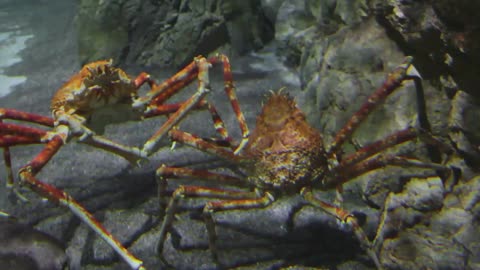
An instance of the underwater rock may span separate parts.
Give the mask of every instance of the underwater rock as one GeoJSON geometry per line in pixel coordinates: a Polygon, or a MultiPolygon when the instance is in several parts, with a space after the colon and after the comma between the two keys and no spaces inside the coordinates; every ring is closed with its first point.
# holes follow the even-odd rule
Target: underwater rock
{"type": "MultiPolygon", "coordinates": [[[[142,234],[148,227],[148,225],[151,221],[151,217],[143,213],[121,210],[116,211],[109,211],[107,212],[103,221],[103,225],[107,227],[113,235],[115,235],[117,240],[127,245],[135,240],[137,236],[142,234]]],[[[92,249],[93,261],[114,261],[116,254],[105,241],[99,238],[96,238],[93,243],[92,249]]]]}
{"type": "Polygon", "coordinates": [[[480,4],[478,1],[470,0],[438,0],[433,3],[434,8],[443,19],[455,25],[463,25],[469,27],[476,27],[480,26],[480,19],[475,11],[480,8],[480,4]]]}
{"type": "Polygon", "coordinates": [[[383,246],[381,262],[389,269],[467,269],[464,258],[468,257],[462,246],[453,240],[441,236],[431,231],[425,226],[417,226],[400,233],[396,239],[386,241],[383,246]]]}
{"type": "Polygon", "coordinates": [[[30,226],[19,223],[12,218],[0,217],[0,247],[0,262],[1,268],[6,270],[10,269],[21,270],[32,269],[39,270],[63,270],[67,262],[67,257],[63,245],[56,239],[30,226]]]}
{"type": "Polygon", "coordinates": [[[449,137],[454,143],[457,149],[462,152],[463,156],[470,165],[473,166],[480,164],[480,125],[478,119],[480,116],[480,108],[478,102],[469,94],[460,90],[455,93],[452,102],[452,107],[449,115],[448,124],[450,130],[449,137]]]}
{"type": "MultiPolygon", "coordinates": [[[[179,67],[191,61],[193,57],[199,54],[208,54],[227,44],[231,49],[231,54],[242,54],[262,47],[273,38],[273,28],[261,9],[260,0],[242,1],[154,1],[138,0],[134,1],[116,0],[105,1],[91,0],[81,0],[79,6],[79,11],[77,17],[77,26],[79,30],[79,50],[82,63],[103,58],[114,58],[116,62],[133,63],[145,65],[179,67]]],[[[225,47],[222,52],[227,53],[225,47]]]]}
{"type": "MultiPolygon", "coordinates": [[[[379,239],[385,239],[381,249],[381,261],[388,267],[395,269],[419,269],[423,268],[436,269],[450,268],[455,269],[474,269],[479,263],[477,256],[470,255],[479,253],[480,239],[479,225],[471,209],[479,205],[478,177],[468,180],[462,180],[451,193],[445,193],[445,200],[442,195],[435,200],[442,205],[430,209],[418,208],[419,204],[407,194],[413,192],[422,197],[430,197],[425,192],[418,188],[418,184],[423,185],[430,185],[436,181],[438,185],[438,179],[431,179],[422,183],[420,179],[415,186],[408,184],[402,193],[392,194],[387,198],[384,225],[381,231],[382,237],[379,239]]],[[[435,191],[428,190],[430,194],[435,194],[435,191]]]]}
{"type": "Polygon", "coordinates": [[[480,81],[477,75],[480,68],[480,36],[478,15],[473,11],[479,9],[479,2],[474,0],[453,1],[449,0],[435,1],[401,1],[393,0],[382,3],[377,10],[379,19],[400,46],[418,59],[420,69],[424,70],[422,74],[427,77],[451,76],[463,91],[467,92],[478,100],[480,96],[476,90],[480,81]]]}
{"type": "Polygon", "coordinates": [[[119,59],[128,43],[129,38],[128,33],[128,22],[125,18],[125,14],[122,14],[122,1],[110,1],[84,0],[78,2],[78,11],[76,17],[76,24],[79,38],[78,41],[78,52],[82,63],[86,63],[95,60],[108,58],[119,59]]]}

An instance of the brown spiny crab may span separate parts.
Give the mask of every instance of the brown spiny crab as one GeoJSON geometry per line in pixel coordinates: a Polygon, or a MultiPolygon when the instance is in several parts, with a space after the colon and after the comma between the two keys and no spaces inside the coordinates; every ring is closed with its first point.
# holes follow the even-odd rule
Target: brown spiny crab
{"type": "MultiPolygon", "coordinates": [[[[192,109],[208,109],[213,118],[217,118],[216,109],[205,101],[204,97],[208,92],[208,69],[215,64],[222,64],[226,79],[225,88],[227,92],[232,92],[229,59],[223,55],[217,55],[207,59],[198,55],[194,61],[176,74],[160,84],[156,84],[146,72],[133,79],[122,70],[113,66],[111,60],[96,61],[85,65],[78,73],[73,75],[54,95],[51,102],[52,118],[13,109],[0,108],[0,145],[3,149],[7,175],[7,186],[12,187],[14,183],[11,166],[10,147],[28,144],[45,144],[44,148],[27,164],[22,167],[18,173],[20,182],[51,201],[69,208],[74,214],[90,227],[101,237],[134,269],[144,269],[143,262],[135,257],[118,241],[79,203],[71,196],[65,192],[36,178],[36,176],[63,145],[75,138],[82,143],[111,152],[126,159],[135,165],[158,150],[161,139],[192,109]],[[95,123],[95,114],[105,110],[111,110],[111,114],[124,117],[113,121],[142,120],[146,118],[164,115],[170,116],[165,122],[145,143],[142,149],[117,143],[98,134],[90,127],[95,126],[101,129],[110,122],[95,123]],[[195,94],[187,100],[179,103],[164,104],[170,97],[195,80],[198,79],[199,85],[195,94]],[[7,123],[3,120],[12,120],[30,123],[50,128],[46,129],[14,123],[7,123]],[[145,83],[149,83],[150,89],[144,96],[138,97],[138,90],[145,83]]],[[[232,107],[237,108],[236,100],[232,97],[232,107]]]]}
{"type": "MultiPolygon", "coordinates": [[[[357,127],[377,105],[381,104],[387,96],[397,89],[407,80],[421,80],[409,57],[406,61],[389,74],[383,84],[376,90],[338,133],[330,145],[324,145],[321,133],[308,124],[303,113],[292,98],[282,92],[272,93],[257,119],[256,126],[244,147],[239,147],[224,130],[221,140],[204,139],[178,129],[171,129],[168,134],[172,141],[185,144],[205,152],[213,154],[237,164],[247,172],[247,178],[182,167],[161,166],[157,171],[160,193],[164,195],[168,181],[180,178],[195,178],[246,187],[250,190],[241,191],[210,187],[182,185],[176,189],[168,202],[161,197],[161,208],[165,216],[160,232],[158,251],[161,255],[167,231],[172,223],[176,207],[181,199],[198,197],[217,199],[206,203],[202,210],[209,238],[209,245],[214,261],[220,264],[216,244],[216,232],[214,218],[214,212],[237,209],[265,208],[274,202],[277,196],[300,193],[307,202],[322,209],[343,223],[350,225],[361,245],[378,269],[382,267],[372,243],[359,225],[355,216],[335,204],[322,201],[314,196],[312,189],[326,190],[335,188],[340,194],[343,184],[367,172],[387,166],[410,166],[445,171],[445,167],[439,164],[382,153],[387,148],[421,137],[429,137],[429,142],[437,141],[425,132],[410,127],[360,148],[352,154],[342,157],[341,146],[350,138],[357,127]]],[[[245,127],[243,118],[238,118],[245,127]]]]}

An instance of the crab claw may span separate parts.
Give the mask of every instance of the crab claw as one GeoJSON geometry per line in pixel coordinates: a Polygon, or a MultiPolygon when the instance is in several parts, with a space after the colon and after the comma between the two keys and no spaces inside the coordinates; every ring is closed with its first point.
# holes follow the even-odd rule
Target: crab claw
{"type": "Polygon", "coordinates": [[[422,79],[421,75],[420,74],[413,64],[413,57],[411,56],[407,56],[404,61],[399,67],[405,70],[405,73],[408,78],[415,78],[422,79]]]}
{"type": "Polygon", "coordinates": [[[422,79],[422,78],[418,71],[415,67],[416,66],[411,65],[407,68],[406,73],[406,75],[411,78],[415,78],[422,79]]]}

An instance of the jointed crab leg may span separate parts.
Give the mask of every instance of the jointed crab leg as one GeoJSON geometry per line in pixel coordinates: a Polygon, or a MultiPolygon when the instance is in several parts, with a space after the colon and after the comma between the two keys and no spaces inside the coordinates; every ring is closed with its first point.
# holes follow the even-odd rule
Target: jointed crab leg
{"type": "MultiPolygon", "coordinates": [[[[163,104],[158,105],[154,108],[150,109],[147,113],[143,114],[144,119],[145,118],[149,118],[159,116],[168,115],[174,113],[180,109],[184,102],[177,102],[179,103],[163,104]]],[[[207,103],[205,100],[201,100],[193,109],[197,110],[201,110],[205,108],[206,108],[207,103]]]]}
{"type": "Polygon", "coordinates": [[[17,135],[34,138],[37,139],[41,139],[46,133],[45,131],[37,128],[25,126],[20,125],[11,123],[4,123],[0,122],[0,135],[17,135]]]}
{"type": "MultiPolygon", "coordinates": [[[[44,148],[34,159],[20,170],[19,174],[21,183],[26,184],[33,190],[52,201],[70,208],[72,212],[85,222],[116,250],[130,265],[133,269],[143,269],[142,262],[137,259],[132,255],[82,206],[69,195],[51,185],[42,182],[34,177],[61,147],[65,141],[68,127],[60,125],[55,129],[59,132],[48,140],[44,148]]],[[[13,175],[11,171],[11,163],[9,147],[21,144],[28,144],[43,143],[47,132],[37,128],[27,127],[15,124],[0,123],[0,146],[4,146],[4,157],[7,170],[7,185],[13,185],[13,175]]],[[[107,139],[102,140],[101,136],[92,136],[90,143],[95,143],[97,138],[102,143],[97,146],[104,148],[112,146],[107,139]]],[[[122,149],[120,145],[113,145],[117,154],[122,155],[119,149],[122,149]]],[[[28,120],[28,117],[20,119],[17,116],[16,120],[28,120]]],[[[127,154],[122,156],[128,158],[127,154]]]]}
{"type": "Polygon", "coordinates": [[[175,75],[166,80],[162,83],[157,85],[153,85],[152,89],[143,96],[138,98],[133,102],[132,107],[141,111],[146,107],[144,111],[147,113],[159,105],[175,94],[178,90],[192,82],[198,75],[197,63],[194,59],[194,61],[185,67],[175,75]]]}
{"type": "MultiPolygon", "coordinates": [[[[157,170],[159,196],[163,196],[164,194],[167,183],[166,178],[172,178],[185,177],[190,178],[198,176],[199,179],[206,179],[223,182],[230,184],[237,185],[243,182],[245,182],[236,177],[229,176],[213,173],[203,170],[195,170],[184,168],[177,168],[162,166],[157,170]]],[[[212,142],[186,132],[175,129],[171,129],[168,134],[172,141],[181,143],[203,151],[209,153],[216,155],[233,162],[241,160],[241,156],[235,154],[229,149],[220,146],[212,142]]],[[[160,205],[161,213],[165,208],[162,201],[161,200],[160,205]]]]}
{"type": "MultiPolygon", "coordinates": [[[[14,183],[13,182],[13,173],[11,167],[11,159],[9,146],[23,144],[40,143],[35,139],[25,135],[22,130],[19,134],[20,136],[17,135],[13,136],[4,136],[6,135],[0,137],[0,144],[3,148],[3,154],[6,167],[7,175],[7,187],[12,187],[14,183]]],[[[7,126],[3,126],[2,119],[9,119],[21,121],[26,121],[46,126],[53,127],[54,121],[52,118],[30,113],[25,112],[13,109],[6,109],[0,108],[0,128],[0,134],[8,130],[7,126]]],[[[7,133],[15,133],[13,130],[7,133]]]]}
{"type": "MultiPolygon", "coordinates": [[[[196,106],[206,93],[199,93],[208,89],[208,68],[212,65],[223,63],[223,69],[225,90],[239,123],[240,128],[242,132],[242,139],[236,148],[235,153],[239,153],[246,144],[249,134],[249,130],[242,112],[241,112],[235,92],[235,88],[230,64],[228,58],[224,55],[219,54],[208,59],[200,56],[196,57],[194,61],[179,72],[174,76],[162,83],[153,87],[146,95],[135,100],[133,104],[133,108],[141,108],[146,106],[145,115],[150,115],[159,111],[158,107],[163,106],[163,102],[173,95],[196,78],[198,78],[200,84],[197,93],[184,103],[157,132],[146,143],[143,150],[149,155],[157,150],[159,141],[163,138],[168,130],[179,122],[190,110],[196,106]]],[[[228,137],[225,128],[218,133],[228,141],[232,141],[228,137]]],[[[215,119],[215,112],[209,109],[215,119]]],[[[222,129],[216,126],[217,132],[222,129]]]]}
{"type": "MultiPolygon", "coordinates": [[[[6,184],[7,188],[9,188],[13,187],[14,184],[12,167],[10,150],[8,147],[4,147],[3,150],[3,155],[6,169],[7,177],[6,184]]],[[[2,142],[0,137],[0,139],[0,145],[2,142]]]]}
{"type": "Polygon", "coordinates": [[[225,91],[229,99],[241,129],[242,133],[242,139],[238,146],[233,153],[237,154],[246,146],[250,132],[246,123],[246,121],[238,103],[236,95],[235,87],[233,83],[233,78],[232,74],[231,67],[229,60],[225,55],[218,55],[217,57],[209,59],[212,64],[218,61],[223,62],[223,70],[225,85],[225,91]]]}
{"type": "Polygon", "coordinates": [[[4,135],[0,136],[0,147],[2,147],[5,149],[9,149],[10,146],[24,145],[31,144],[35,144],[42,143],[42,141],[33,137],[16,135],[4,135]]]}
{"type": "Polygon", "coordinates": [[[141,150],[135,147],[131,147],[120,144],[110,140],[102,136],[97,135],[93,135],[86,138],[82,143],[111,152],[120,156],[124,158],[134,165],[138,165],[138,162],[147,158],[141,150]]]}
{"type": "Polygon", "coordinates": [[[158,168],[156,172],[158,187],[158,192],[160,200],[160,216],[163,216],[166,208],[166,201],[162,199],[165,194],[166,188],[168,183],[167,179],[178,178],[203,179],[208,179],[209,181],[213,181],[217,183],[223,183],[227,185],[243,186],[247,183],[240,178],[232,176],[209,172],[208,170],[200,170],[181,167],[168,167],[163,165],[158,168]]]}
{"type": "Polygon", "coordinates": [[[50,127],[54,127],[54,121],[52,118],[39,115],[16,110],[14,109],[8,109],[0,108],[0,122],[4,119],[9,119],[14,120],[25,121],[34,123],[50,127]]]}
{"type": "Polygon", "coordinates": [[[225,159],[230,161],[237,162],[241,160],[240,156],[236,155],[229,149],[224,148],[206,140],[192,134],[182,131],[176,129],[173,129],[169,132],[169,136],[171,140],[187,145],[205,152],[219,156],[225,159]]]}
{"type": "Polygon", "coordinates": [[[45,148],[30,162],[25,166],[21,168],[19,174],[21,183],[26,184],[33,190],[54,202],[67,207],[78,217],[100,235],[109,245],[113,247],[120,256],[134,269],[144,269],[141,261],[137,259],[114,238],[88,211],[69,195],[53,186],[38,180],[35,176],[61,147],[64,142],[63,138],[59,135],[55,135],[46,144],[45,148]]]}
{"type": "Polygon", "coordinates": [[[382,86],[381,86],[371,95],[369,97],[367,101],[350,119],[347,123],[337,134],[329,149],[326,150],[329,157],[336,154],[345,141],[349,139],[355,130],[368,115],[379,105],[394,91],[400,87],[403,81],[415,78],[420,76],[412,64],[413,58],[411,57],[407,57],[403,64],[399,65],[393,72],[389,74],[382,86]]]}
{"type": "Polygon", "coordinates": [[[434,145],[440,149],[442,149],[442,152],[449,154],[454,150],[448,145],[440,141],[434,137],[428,132],[411,127],[402,130],[398,131],[382,139],[362,147],[355,152],[343,158],[338,166],[333,168],[331,172],[335,173],[343,171],[347,168],[372,156],[386,149],[405,142],[419,138],[421,140],[427,143],[427,144],[434,145]]]}
{"type": "Polygon", "coordinates": [[[345,168],[368,158],[386,149],[405,142],[411,140],[418,138],[418,133],[416,129],[410,127],[403,130],[398,131],[382,139],[362,147],[355,152],[343,158],[342,159],[338,167],[334,168],[332,172],[342,171],[345,168]]]}
{"type": "MultiPolygon", "coordinates": [[[[200,110],[207,109],[211,116],[214,123],[214,127],[216,131],[220,136],[220,140],[229,146],[233,147],[232,143],[233,139],[229,135],[224,123],[213,104],[209,103],[206,99],[202,99],[191,109],[200,110]]],[[[183,102],[179,103],[167,104],[162,104],[151,110],[143,116],[146,118],[148,118],[160,115],[166,115],[174,113],[179,110],[183,103],[183,102]]]]}
{"type": "Polygon", "coordinates": [[[209,247],[212,253],[213,259],[219,264],[218,255],[218,250],[216,244],[216,240],[217,236],[215,228],[215,223],[213,217],[214,212],[226,210],[245,209],[264,208],[270,205],[274,201],[274,197],[270,193],[266,192],[260,196],[254,192],[230,192],[229,197],[220,197],[225,191],[221,190],[217,190],[210,188],[204,188],[198,187],[192,195],[198,196],[197,193],[201,196],[208,197],[208,196],[216,198],[217,196],[221,198],[229,200],[222,201],[208,202],[203,209],[204,218],[209,238],[209,247]],[[249,197],[255,195],[254,199],[249,197]]]}
{"type": "MultiPolygon", "coordinates": [[[[6,184],[8,188],[13,187],[14,183],[12,168],[11,163],[10,146],[25,144],[31,144],[42,143],[41,139],[47,133],[40,129],[13,124],[3,123],[0,119],[0,146],[3,147],[3,155],[5,163],[7,177],[6,184]]],[[[20,116],[24,116],[29,115],[21,112],[20,116]]],[[[10,110],[4,110],[6,112],[10,110]]]]}
{"type": "Polygon", "coordinates": [[[160,230],[160,237],[157,248],[158,253],[161,254],[166,233],[168,228],[171,224],[177,205],[179,201],[189,197],[215,198],[222,199],[222,201],[212,202],[207,203],[203,209],[203,213],[209,237],[209,246],[212,252],[213,259],[218,263],[218,251],[216,247],[216,237],[215,226],[212,214],[217,211],[236,209],[242,209],[263,208],[271,204],[274,200],[273,196],[267,192],[260,196],[255,192],[235,191],[197,186],[181,186],[175,190],[167,207],[165,217],[160,230]]]}
{"type": "Polygon", "coordinates": [[[327,213],[335,217],[343,223],[350,225],[354,232],[362,247],[367,253],[374,262],[378,270],[383,269],[383,268],[374,250],[373,246],[367,236],[358,223],[356,218],[352,214],[341,208],[325,202],[316,198],[310,188],[303,188],[301,193],[306,200],[313,205],[318,207],[327,213]]]}
{"type": "Polygon", "coordinates": [[[222,183],[228,185],[245,186],[246,184],[244,180],[238,177],[216,173],[213,173],[207,170],[193,169],[182,167],[170,167],[163,165],[157,169],[156,173],[157,177],[160,177],[160,181],[164,186],[167,182],[167,179],[175,178],[179,178],[202,179],[206,179],[210,181],[214,181],[217,183],[222,183]]]}
{"type": "Polygon", "coordinates": [[[341,173],[334,179],[330,178],[326,178],[324,182],[326,186],[331,186],[340,185],[356,177],[368,172],[387,166],[414,167],[419,168],[438,170],[441,171],[449,171],[450,169],[446,166],[435,163],[425,162],[420,161],[416,159],[409,158],[391,155],[379,155],[353,165],[350,167],[348,172],[341,173]]]}
{"type": "Polygon", "coordinates": [[[208,103],[206,104],[208,110],[211,115],[216,132],[220,135],[220,140],[225,143],[229,146],[231,147],[235,147],[236,146],[232,145],[233,139],[229,136],[228,131],[225,126],[225,124],[218,113],[216,109],[212,104],[208,103]]]}
{"type": "Polygon", "coordinates": [[[181,106],[162,126],[144,145],[143,150],[148,156],[158,149],[161,140],[168,132],[170,130],[183,119],[189,111],[197,105],[209,91],[209,85],[208,70],[211,66],[204,57],[195,58],[195,62],[198,66],[198,74],[199,86],[197,91],[194,95],[181,105],[181,106]]]}
{"type": "MultiPolygon", "coordinates": [[[[9,147],[25,144],[32,144],[43,143],[45,139],[48,139],[48,135],[49,133],[41,129],[9,123],[4,123],[0,122],[0,146],[4,148],[4,157],[7,169],[7,185],[13,185],[13,175],[11,172],[11,165],[9,147]]],[[[140,160],[146,158],[138,148],[121,145],[102,136],[97,135],[93,135],[86,138],[82,143],[83,143],[108,151],[121,156],[129,161],[133,164],[135,164],[140,160]]],[[[54,134],[63,128],[60,127],[56,127],[54,134]]],[[[65,139],[67,134],[62,134],[65,139]]],[[[66,130],[62,133],[68,133],[66,130]]],[[[63,126],[65,130],[67,126],[63,126]]]]}

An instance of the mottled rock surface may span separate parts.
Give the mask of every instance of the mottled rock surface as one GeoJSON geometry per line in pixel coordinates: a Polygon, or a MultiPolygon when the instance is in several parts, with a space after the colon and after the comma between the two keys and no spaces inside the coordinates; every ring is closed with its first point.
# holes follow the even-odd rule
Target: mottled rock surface
{"type": "Polygon", "coordinates": [[[224,53],[235,54],[244,54],[248,51],[262,48],[272,37],[273,29],[260,6],[260,0],[241,1],[221,0],[179,1],[160,1],[138,0],[131,1],[119,0],[110,1],[82,0],[79,4],[76,22],[80,36],[79,44],[80,60],[86,62],[102,58],[113,58],[118,61],[153,66],[170,66],[179,67],[185,64],[198,54],[212,52],[221,48],[224,53]]]}
{"type": "Polygon", "coordinates": [[[7,217],[0,217],[0,240],[2,244],[0,248],[0,264],[3,269],[13,269],[24,270],[28,269],[47,270],[62,270],[67,264],[67,257],[65,253],[64,246],[55,238],[30,226],[20,223],[13,218],[7,217]]]}
{"type": "Polygon", "coordinates": [[[386,1],[380,5],[378,10],[381,22],[390,32],[393,39],[401,46],[402,50],[416,57],[420,66],[424,69],[424,76],[438,80],[439,76],[442,86],[448,91],[452,81],[458,84],[458,87],[474,96],[478,101],[479,95],[476,89],[479,83],[478,75],[480,64],[479,50],[480,46],[480,23],[476,11],[480,6],[478,1],[467,0],[463,1],[441,0],[443,1],[386,1]]]}

